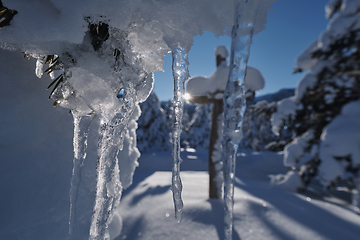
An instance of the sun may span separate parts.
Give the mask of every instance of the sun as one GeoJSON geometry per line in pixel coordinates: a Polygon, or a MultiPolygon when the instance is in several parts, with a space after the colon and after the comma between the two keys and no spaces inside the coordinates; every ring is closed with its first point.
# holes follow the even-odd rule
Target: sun
{"type": "Polygon", "coordinates": [[[183,96],[183,97],[187,102],[191,97],[191,95],[189,93],[185,93],[183,96]]]}

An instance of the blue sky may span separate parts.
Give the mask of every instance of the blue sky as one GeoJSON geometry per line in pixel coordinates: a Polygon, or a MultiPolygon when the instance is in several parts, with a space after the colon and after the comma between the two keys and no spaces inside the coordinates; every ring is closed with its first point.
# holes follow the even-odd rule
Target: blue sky
{"type": "MultiPolygon", "coordinates": [[[[325,13],[324,8],[329,0],[279,0],[273,4],[274,10],[268,14],[266,29],[254,37],[250,52],[250,56],[248,65],[259,69],[262,73],[266,81],[265,88],[258,93],[259,96],[264,94],[271,93],[283,88],[294,88],[304,74],[293,74],[294,66],[296,57],[326,29],[328,21],[325,17],[325,13]]],[[[210,32],[204,32],[203,36],[195,36],[193,45],[189,53],[189,71],[191,76],[210,76],[215,70],[215,66],[214,49],[220,45],[225,45],[230,51],[231,40],[229,36],[216,37],[210,32]]],[[[159,72],[155,73],[155,86],[154,90],[161,101],[173,100],[173,81],[171,69],[171,54],[167,54],[164,60],[164,66],[165,72],[159,72]]]]}

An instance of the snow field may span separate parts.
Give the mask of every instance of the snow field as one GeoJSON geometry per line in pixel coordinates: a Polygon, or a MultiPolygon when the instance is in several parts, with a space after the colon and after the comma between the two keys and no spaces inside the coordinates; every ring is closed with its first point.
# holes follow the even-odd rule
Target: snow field
{"type": "MultiPolygon", "coordinates": [[[[268,175],[278,172],[282,164],[283,155],[269,152],[258,153],[254,152],[246,152],[239,154],[237,160],[237,176],[235,183],[234,227],[233,239],[258,240],[313,239],[317,240],[332,239],[347,239],[356,240],[360,231],[360,216],[345,208],[337,205],[310,197],[280,190],[270,185],[268,175]]],[[[139,160],[140,166],[135,173],[133,186],[124,191],[122,200],[118,210],[123,220],[123,231],[115,240],[128,239],[157,239],[161,240],[170,239],[180,240],[185,239],[207,239],[212,240],[223,239],[223,208],[220,200],[208,200],[208,176],[206,171],[207,157],[203,151],[199,151],[189,154],[186,150],[182,152],[183,164],[189,167],[193,164],[199,166],[196,171],[182,171],[181,176],[184,185],[183,194],[184,205],[182,222],[178,223],[174,218],[173,207],[171,202],[172,194],[170,190],[171,176],[171,166],[161,168],[162,171],[153,172],[163,162],[171,161],[170,152],[144,154],[139,160]],[[191,160],[187,156],[198,156],[197,160],[191,160]],[[151,162],[151,166],[146,163],[151,162]]]]}

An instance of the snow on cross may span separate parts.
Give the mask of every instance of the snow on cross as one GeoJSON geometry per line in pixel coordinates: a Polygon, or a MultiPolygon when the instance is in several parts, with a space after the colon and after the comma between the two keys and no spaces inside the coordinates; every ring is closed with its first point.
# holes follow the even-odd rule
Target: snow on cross
{"type": "MultiPolygon", "coordinates": [[[[209,77],[196,77],[189,79],[186,88],[187,98],[190,103],[192,98],[197,98],[196,102],[202,100],[198,99],[201,96],[212,99],[222,100],[225,89],[228,76],[229,72],[229,67],[226,61],[222,61],[218,67],[217,65],[216,71],[209,77]]],[[[263,89],[265,82],[263,77],[260,71],[253,67],[248,66],[247,69],[244,83],[248,89],[253,92],[263,89]]]]}

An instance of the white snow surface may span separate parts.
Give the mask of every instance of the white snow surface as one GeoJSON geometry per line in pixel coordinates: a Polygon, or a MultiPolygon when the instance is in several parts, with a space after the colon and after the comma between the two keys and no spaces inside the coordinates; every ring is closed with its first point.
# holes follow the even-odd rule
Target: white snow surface
{"type": "MultiPolygon", "coordinates": [[[[187,82],[186,88],[186,92],[191,96],[206,96],[217,99],[222,99],[225,89],[229,72],[229,68],[225,61],[219,66],[217,67],[215,72],[209,77],[196,77],[190,78],[187,82]]],[[[251,67],[247,67],[247,73],[245,79],[245,83],[247,87],[253,91],[257,91],[262,89],[265,85],[265,81],[261,73],[258,69],[251,67]]]]}
{"type": "Polygon", "coordinates": [[[283,121],[288,117],[294,114],[295,114],[297,107],[298,107],[292,97],[288,98],[286,98],[278,102],[277,111],[272,114],[271,120],[272,126],[272,130],[275,135],[278,135],[280,131],[283,124],[283,121]]]}
{"type": "Polygon", "coordinates": [[[349,32],[353,30],[356,30],[360,28],[360,21],[355,13],[359,10],[360,6],[360,2],[357,0],[343,0],[342,4],[340,9],[341,13],[333,17],[330,22],[326,30],[324,31],[319,39],[318,45],[322,50],[326,50],[329,48],[329,44],[332,43],[332,40],[349,32]]]}
{"type": "Polygon", "coordinates": [[[273,176],[272,177],[272,181],[276,186],[276,188],[292,192],[296,192],[299,188],[303,187],[303,184],[301,178],[298,173],[299,172],[294,171],[290,171],[285,174],[286,175],[281,174],[273,176]]]}
{"type": "MultiPolygon", "coordinates": [[[[258,240],[264,240],[313,239],[317,240],[334,239],[343,239],[356,240],[360,231],[360,216],[340,206],[320,200],[285,191],[269,184],[267,175],[280,170],[285,171],[281,163],[282,155],[268,152],[261,153],[253,152],[243,152],[237,159],[237,170],[235,186],[234,227],[233,239],[258,240]]],[[[207,154],[202,151],[191,152],[183,151],[182,178],[184,186],[183,196],[184,202],[183,219],[180,224],[174,219],[170,188],[171,178],[171,158],[170,153],[151,153],[145,154],[139,159],[140,165],[134,176],[134,183],[132,187],[125,191],[118,212],[122,216],[123,226],[121,235],[112,239],[155,239],[164,240],[201,239],[218,240],[224,237],[222,222],[223,207],[221,201],[208,199],[208,176],[206,172],[207,154]],[[190,158],[197,155],[197,159],[190,158]]]]}
{"type": "MultiPolygon", "coordinates": [[[[316,75],[312,73],[308,73],[299,81],[295,90],[295,95],[291,97],[282,100],[278,102],[277,112],[273,113],[271,120],[272,124],[272,131],[276,136],[280,131],[283,123],[286,119],[295,115],[296,111],[302,108],[302,106],[300,102],[304,94],[315,85],[317,79],[316,75]]],[[[313,60],[308,59],[307,64],[313,60]]]]}
{"type": "Polygon", "coordinates": [[[259,70],[255,68],[251,67],[247,67],[245,80],[244,81],[246,87],[253,91],[258,91],[264,88],[265,84],[265,82],[264,78],[259,70]]]}
{"type": "MultiPolygon", "coordinates": [[[[333,39],[336,39],[340,36],[344,35],[349,32],[360,28],[360,19],[356,16],[356,12],[360,7],[360,1],[356,0],[342,0],[340,10],[341,14],[334,15],[330,21],[328,25],[326,30],[320,35],[319,39],[310,44],[308,48],[304,50],[302,54],[296,59],[296,68],[299,68],[303,70],[309,70],[315,66],[320,60],[311,58],[311,53],[315,50],[320,49],[324,51],[328,50],[329,46],[333,41],[333,39]]],[[[331,10],[336,4],[337,0],[333,0],[328,3],[325,8],[327,17],[331,11],[331,10]]],[[[332,59],[325,59],[325,62],[332,59]]],[[[314,68],[310,71],[314,72],[314,68]]]]}
{"type": "Polygon", "coordinates": [[[138,161],[137,161],[140,156],[140,152],[137,148],[136,139],[136,130],[138,126],[137,121],[140,116],[140,108],[141,107],[137,106],[134,111],[131,117],[126,130],[124,137],[123,150],[119,152],[118,156],[119,162],[119,167],[121,172],[120,175],[120,180],[123,188],[126,189],[132,184],[134,171],[138,165],[138,161]]]}
{"type": "Polygon", "coordinates": [[[307,74],[299,81],[295,90],[295,95],[293,99],[297,102],[299,102],[305,93],[314,86],[317,80],[317,76],[314,74],[310,73],[308,74],[307,74]]]}
{"type": "Polygon", "coordinates": [[[308,141],[312,139],[314,134],[313,130],[309,130],[299,137],[297,137],[290,143],[285,146],[284,151],[284,166],[289,167],[294,167],[299,160],[304,154],[304,150],[308,145],[308,141]]]}
{"type": "Polygon", "coordinates": [[[215,50],[215,56],[219,56],[218,55],[225,59],[229,57],[229,55],[228,51],[225,46],[218,46],[215,50]]]}
{"type": "MultiPolygon", "coordinates": [[[[78,44],[82,43],[88,24],[84,18],[89,17],[96,22],[106,22],[112,27],[125,30],[130,24],[136,23],[132,26],[136,29],[144,28],[142,32],[134,31],[132,35],[138,43],[145,43],[146,51],[135,46],[133,50],[143,54],[150,50],[149,47],[158,39],[165,42],[172,49],[179,44],[189,51],[192,44],[192,37],[200,34],[204,31],[210,31],[218,36],[230,32],[234,19],[234,0],[211,1],[205,0],[181,0],[162,1],[152,0],[148,1],[136,0],[115,0],[101,1],[89,0],[85,1],[79,0],[66,0],[62,1],[48,0],[36,0],[32,1],[22,0],[3,0],[2,2],[7,8],[16,10],[20,13],[11,20],[11,27],[3,28],[0,41],[4,47],[19,47],[25,50],[31,49],[38,52],[51,50],[61,47],[65,44],[78,44]]],[[[266,22],[267,12],[272,10],[270,5],[276,0],[264,0],[262,8],[257,12],[245,13],[243,18],[249,17],[254,14],[258,14],[254,33],[262,31],[266,22]]],[[[245,5],[245,0],[239,0],[240,4],[245,5]]],[[[143,48],[140,44],[136,46],[143,48]]]]}
{"type": "Polygon", "coordinates": [[[360,128],[360,100],[346,104],[343,108],[340,115],[335,118],[332,122],[325,127],[321,136],[321,140],[322,140],[319,151],[322,161],[319,167],[319,175],[326,181],[334,180],[337,176],[342,177],[344,173],[344,168],[340,162],[335,159],[335,157],[342,157],[351,156],[353,160],[353,166],[355,167],[360,166],[360,132],[358,131],[360,128]]]}
{"type": "MultiPolygon", "coordinates": [[[[292,118],[293,115],[295,115],[296,111],[302,109],[302,105],[300,102],[303,96],[309,89],[313,88],[317,80],[317,76],[311,72],[307,74],[299,81],[295,90],[295,95],[291,97],[282,100],[278,102],[277,112],[273,113],[271,120],[272,124],[272,131],[276,136],[280,131],[284,121],[288,118],[292,118]]],[[[311,63],[313,60],[309,59],[303,64],[311,63]]],[[[329,101],[331,100],[329,95],[329,101]]]]}
{"type": "Polygon", "coordinates": [[[311,58],[311,53],[318,48],[318,41],[316,40],[311,44],[297,57],[296,62],[295,64],[297,68],[299,68],[303,70],[308,70],[315,66],[318,61],[317,59],[311,58]]]}

